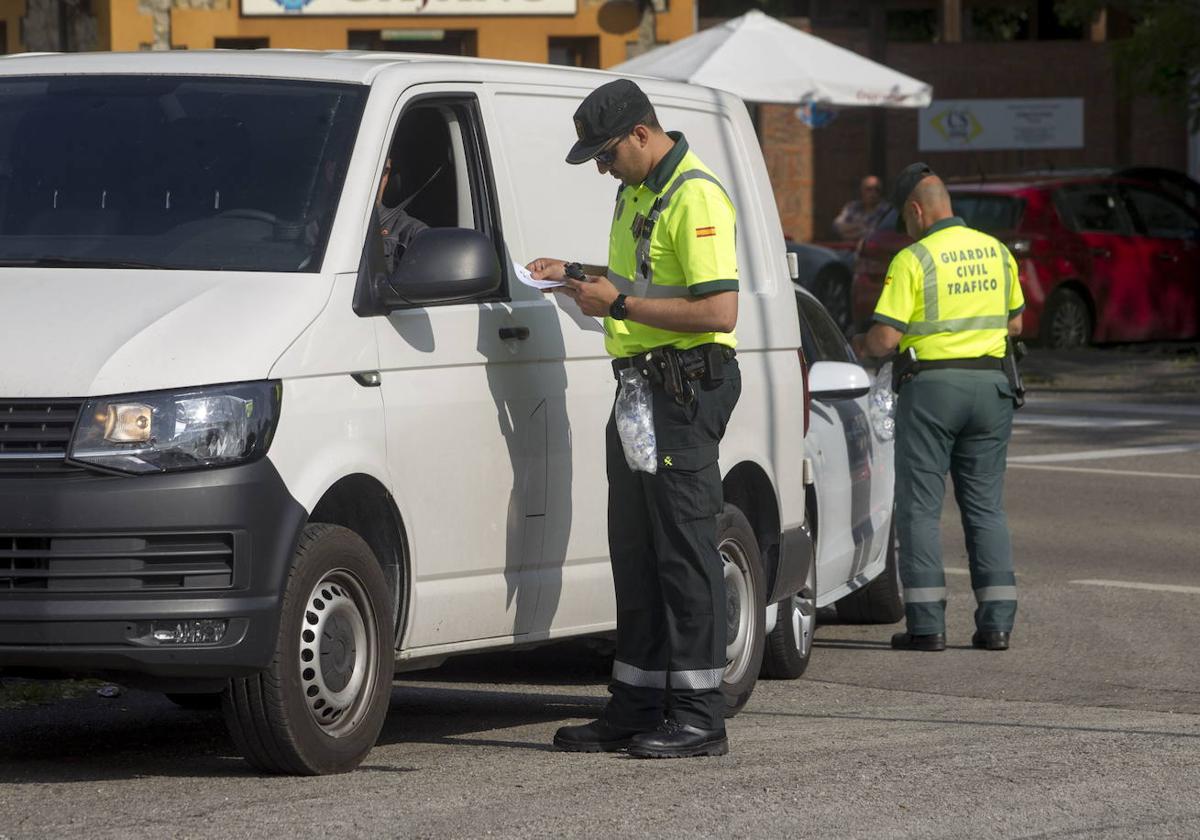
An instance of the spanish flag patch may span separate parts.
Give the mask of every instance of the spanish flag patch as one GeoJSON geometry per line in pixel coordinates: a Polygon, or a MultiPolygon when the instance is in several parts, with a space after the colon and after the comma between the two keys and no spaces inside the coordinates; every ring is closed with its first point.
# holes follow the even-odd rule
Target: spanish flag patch
{"type": "Polygon", "coordinates": [[[700,227],[696,228],[696,237],[699,238],[711,237],[716,235],[716,230],[715,226],[707,226],[705,227],[700,227]]]}

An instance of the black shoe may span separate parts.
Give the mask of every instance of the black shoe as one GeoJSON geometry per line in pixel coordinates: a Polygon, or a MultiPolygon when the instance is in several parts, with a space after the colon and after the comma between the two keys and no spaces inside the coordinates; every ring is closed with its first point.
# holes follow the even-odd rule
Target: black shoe
{"type": "Polygon", "coordinates": [[[628,729],[614,726],[601,719],[587,724],[561,727],[556,733],[553,740],[554,745],[563,751],[580,752],[616,752],[628,747],[633,737],[646,730],[628,729]]]}
{"type": "Polygon", "coordinates": [[[720,756],[728,753],[728,743],[725,728],[708,730],[667,720],[656,731],[637,735],[628,748],[629,755],[641,758],[675,758],[705,756],[720,756]]]}
{"type": "Polygon", "coordinates": [[[893,634],[891,641],[891,648],[901,650],[929,651],[931,652],[944,651],[946,647],[946,638],[944,633],[939,633],[923,635],[915,635],[905,632],[893,634]]]}
{"type": "Polygon", "coordinates": [[[977,631],[972,636],[972,646],[976,648],[997,651],[1007,650],[1009,646],[1010,632],[1006,631],[977,631]]]}

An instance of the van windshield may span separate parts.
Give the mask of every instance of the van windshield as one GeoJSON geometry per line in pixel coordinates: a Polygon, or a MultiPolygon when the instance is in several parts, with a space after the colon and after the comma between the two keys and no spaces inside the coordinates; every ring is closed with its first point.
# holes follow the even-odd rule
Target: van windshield
{"type": "Polygon", "coordinates": [[[90,76],[0,77],[0,265],[71,266],[303,272],[318,271],[367,94],[363,86],[304,81],[186,76],[90,76]]]}

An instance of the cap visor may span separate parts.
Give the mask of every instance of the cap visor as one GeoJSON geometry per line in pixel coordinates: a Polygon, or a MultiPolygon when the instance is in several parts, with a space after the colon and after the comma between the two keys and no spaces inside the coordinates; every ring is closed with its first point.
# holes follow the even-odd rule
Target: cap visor
{"type": "Polygon", "coordinates": [[[581,140],[575,143],[565,159],[568,164],[576,165],[581,164],[593,159],[604,147],[608,140],[589,143],[581,140]]]}

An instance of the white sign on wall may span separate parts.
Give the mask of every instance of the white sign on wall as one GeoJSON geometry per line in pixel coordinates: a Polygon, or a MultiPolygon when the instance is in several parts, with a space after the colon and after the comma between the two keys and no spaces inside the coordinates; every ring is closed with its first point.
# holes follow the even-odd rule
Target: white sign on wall
{"type": "Polygon", "coordinates": [[[923,151],[997,150],[1006,149],[1058,149],[1083,147],[1083,119],[1084,103],[1082,98],[1040,98],[1036,99],[994,99],[934,100],[930,107],[919,111],[918,146],[923,151]]]}
{"type": "Polygon", "coordinates": [[[575,15],[578,0],[241,0],[241,14],[245,16],[444,16],[575,15]]]}

